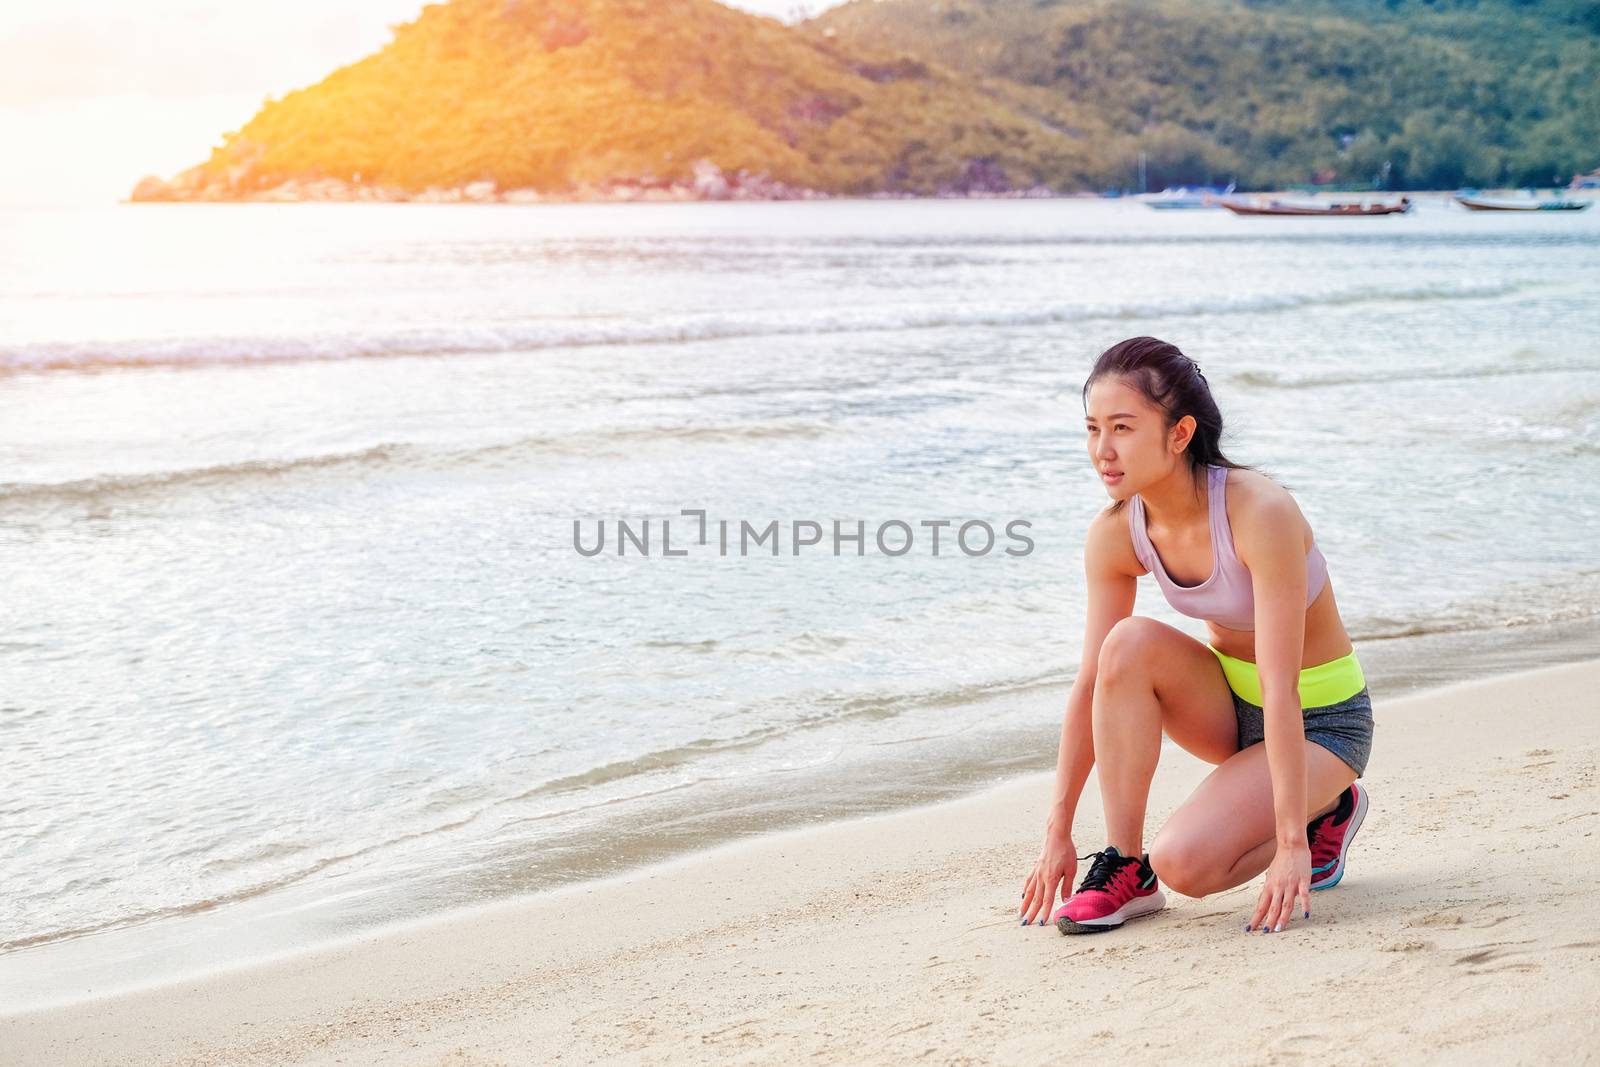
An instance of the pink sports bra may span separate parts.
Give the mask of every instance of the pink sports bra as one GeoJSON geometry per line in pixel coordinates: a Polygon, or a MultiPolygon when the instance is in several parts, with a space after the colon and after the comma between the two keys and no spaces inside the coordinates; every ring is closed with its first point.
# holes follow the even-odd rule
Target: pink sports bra
{"type": "MultiPolygon", "coordinates": [[[[1166,572],[1147,533],[1143,502],[1137,494],[1130,498],[1128,512],[1133,545],[1137,558],[1154,575],[1169,603],[1179,612],[1190,617],[1214,621],[1230,629],[1250,631],[1254,629],[1254,600],[1250,573],[1236,555],[1226,509],[1225,498],[1228,468],[1208,464],[1208,498],[1210,531],[1214,562],[1213,572],[1204,582],[1194,586],[1183,586],[1174,582],[1166,572]]],[[[1326,561],[1315,541],[1307,554],[1307,608],[1315,601],[1327,583],[1326,561]]]]}

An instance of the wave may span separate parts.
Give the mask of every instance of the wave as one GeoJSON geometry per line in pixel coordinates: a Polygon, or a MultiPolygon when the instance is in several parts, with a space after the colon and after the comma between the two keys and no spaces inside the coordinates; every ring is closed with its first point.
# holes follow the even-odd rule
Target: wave
{"type": "Polygon", "coordinates": [[[473,818],[469,816],[364,845],[346,852],[315,858],[291,871],[200,899],[145,909],[103,921],[69,928],[60,928],[0,941],[0,953],[68,940],[88,935],[140,925],[158,920],[198,914],[257,897],[301,882],[330,868],[400,844],[459,828],[473,818]]]}
{"type": "Polygon", "coordinates": [[[352,451],[270,460],[252,460],[190,468],[95,477],[59,482],[0,482],[0,509],[12,505],[58,505],[96,507],[176,491],[200,490],[225,491],[256,483],[270,483],[303,473],[348,471],[363,474],[387,467],[446,469],[548,456],[623,456],[629,448],[675,443],[730,444],[751,441],[818,438],[835,431],[831,424],[814,420],[796,419],[767,422],[704,426],[649,426],[522,437],[512,441],[450,450],[403,443],[385,443],[352,451]]]}
{"type": "Polygon", "coordinates": [[[1499,413],[1478,418],[1478,431],[1485,441],[1514,448],[1526,448],[1536,450],[1539,461],[1546,464],[1554,456],[1580,457],[1600,454],[1600,393],[1552,409],[1523,413],[1499,413]]]}
{"type": "Polygon", "coordinates": [[[1561,624],[1600,618],[1600,570],[1580,569],[1556,578],[1521,582],[1495,591],[1493,597],[1465,599],[1428,618],[1396,619],[1377,616],[1350,621],[1349,631],[1352,642],[1372,642],[1472,632],[1486,632],[1561,624]]]}
{"type": "Polygon", "coordinates": [[[751,750],[801,734],[854,721],[882,721],[920,710],[929,711],[964,706],[993,698],[1062,684],[1069,679],[1062,671],[1056,670],[1024,677],[962,684],[940,689],[875,693],[839,694],[817,700],[818,710],[798,718],[758,727],[730,737],[700,739],[596,767],[541,784],[497,803],[513,802],[543,796],[569,794],[697,762],[708,756],[751,750]]]}
{"type": "Polygon", "coordinates": [[[531,800],[572,797],[577,803],[512,820],[518,824],[572,816],[624,802],[696,786],[719,777],[711,773],[663,787],[651,778],[660,772],[693,766],[711,757],[749,751],[805,733],[854,721],[891,719],[918,707],[929,710],[972,703],[981,699],[1064,682],[1060,671],[1021,679],[960,685],[943,690],[873,694],[839,694],[818,701],[818,711],[797,719],[757,727],[732,736],[701,738],[561,776],[512,794],[494,797],[446,822],[415,829],[341,852],[310,859],[287,872],[194,900],[147,908],[94,923],[42,931],[0,941],[0,954],[171,918],[198,914],[258,897],[302,882],[335,867],[412,842],[462,829],[496,810],[531,800]],[[636,781],[640,784],[622,796],[593,794],[600,787],[636,781]]]}
{"type": "Polygon", "coordinates": [[[164,489],[231,485],[252,480],[269,480],[300,471],[328,470],[343,467],[371,468],[401,459],[411,450],[411,445],[381,444],[356,451],[277,460],[254,460],[192,468],[123,475],[107,475],[55,483],[0,482],[0,505],[14,502],[37,501],[92,504],[164,489]]]}
{"type": "Polygon", "coordinates": [[[1264,370],[1243,371],[1229,375],[1228,380],[1235,384],[1262,389],[1311,389],[1352,385],[1414,381],[1465,380],[1536,375],[1600,372],[1600,359],[1538,365],[1488,364],[1458,367],[1417,368],[1387,372],[1376,369],[1359,373],[1339,373],[1316,375],[1297,375],[1264,370]]]}
{"type": "Polygon", "coordinates": [[[105,341],[43,342],[10,346],[0,351],[0,375],[52,371],[93,371],[138,367],[197,367],[401,357],[498,354],[596,346],[675,344],[797,335],[818,335],[951,328],[1010,328],[1111,320],[1273,313],[1309,307],[1377,303],[1483,299],[1511,295],[1525,288],[1514,282],[1421,285],[1403,289],[1375,286],[1328,291],[1091,306],[967,310],[936,307],[758,311],[740,314],[711,313],[652,320],[566,320],[491,326],[458,326],[380,331],[285,335],[163,338],[105,341]]]}

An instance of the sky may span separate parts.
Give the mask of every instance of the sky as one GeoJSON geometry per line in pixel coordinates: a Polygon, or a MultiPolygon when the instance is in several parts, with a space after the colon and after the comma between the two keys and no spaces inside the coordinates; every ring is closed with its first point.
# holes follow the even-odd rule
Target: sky
{"type": "MultiPolygon", "coordinates": [[[[267,5],[211,0],[148,0],[133,6],[122,0],[54,0],[49,4],[0,4],[0,145],[6,146],[7,165],[0,167],[0,207],[107,202],[122,200],[143,175],[167,178],[203,160],[226,133],[244,125],[265,100],[317,82],[334,69],[375,51],[389,41],[392,26],[413,20],[423,0],[279,0],[267,5]]],[[[725,0],[732,6],[787,20],[831,6],[830,0],[725,0]]]]}

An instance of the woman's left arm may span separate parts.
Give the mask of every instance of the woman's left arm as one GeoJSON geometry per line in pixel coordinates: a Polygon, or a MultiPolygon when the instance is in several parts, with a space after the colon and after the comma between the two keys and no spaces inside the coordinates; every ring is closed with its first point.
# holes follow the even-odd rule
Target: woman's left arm
{"type": "Polygon", "coordinates": [[[1303,518],[1293,498],[1283,492],[1255,502],[1241,515],[1240,548],[1251,573],[1255,607],[1255,653],[1263,695],[1264,742],[1271,776],[1277,849],[1249,927],[1280,929],[1289,923],[1298,897],[1308,913],[1311,861],[1306,832],[1308,793],[1302,707],[1298,686],[1305,634],[1307,568],[1303,537],[1303,518]]]}

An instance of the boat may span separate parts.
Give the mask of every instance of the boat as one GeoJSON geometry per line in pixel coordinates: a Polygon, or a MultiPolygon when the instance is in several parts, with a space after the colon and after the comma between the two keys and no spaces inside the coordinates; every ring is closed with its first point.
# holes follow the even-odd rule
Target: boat
{"type": "Polygon", "coordinates": [[[1452,198],[1464,207],[1474,212],[1495,211],[1581,211],[1587,209],[1593,201],[1566,199],[1538,199],[1532,196],[1520,197],[1491,197],[1478,194],[1457,192],[1452,198]]]}
{"type": "Polygon", "coordinates": [[[1187,209],[1208,209],[1218,207],[1222,199],[1234,192],[1235,184],[1230,182],[1226,187],[1205,185],[1185,186],[1169,186],[1160,193],[1143,195],[1139,198],[1146,206],[1160,210],[1187,209]]]}
{"type": "Polygon", "coordinates": [[[1221,202],[1222,206],[1237,215],[1248,216],[1319,217],[1363,217],[1406,213],[1412,210],[1412,202],[1406,197],[1401,197],[1398,203],[1336,202],[1332,203],[1298,202],[1276,199],[1248,202],[1226,199],[1221,202]]]}

